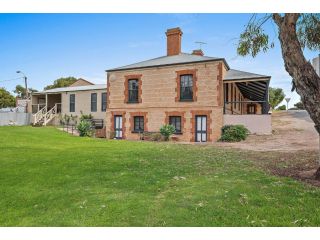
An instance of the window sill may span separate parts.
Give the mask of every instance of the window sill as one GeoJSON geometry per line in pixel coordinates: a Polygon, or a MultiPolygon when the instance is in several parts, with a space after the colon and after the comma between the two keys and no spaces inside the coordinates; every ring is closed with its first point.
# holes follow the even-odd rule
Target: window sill
{"type": "Polygon", "coordinates": [[[134,133],[141,134],[145,131],[131,131],[131,133],[134,133]]]}
{"type": "Polygon", "coordinates": [[[178,101],[183,102],[193,102],[193,99],[181,99],[178,101]]]}
{"type": "Polygon", "coordinates": [[[127,104],[138,104],[140,102],[127,102],[127,104]]]}
{"type": "Polygon", "coordinates": [[[177,133],[173,133],[173,135],[182,135],[184,133],[180,132],[175,132],[177,133]]]}

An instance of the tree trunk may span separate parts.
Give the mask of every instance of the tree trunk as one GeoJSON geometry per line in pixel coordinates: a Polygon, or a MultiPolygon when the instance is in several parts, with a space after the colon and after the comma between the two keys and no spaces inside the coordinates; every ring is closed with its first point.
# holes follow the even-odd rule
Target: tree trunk
{"type": "MultiPolygon", "coordinates": [[[[286,70],[293,79],[293,83],[297,93],[301,96],[301,100],[314,123],[317,131],[320,135],[320,78],[310,63],[305,58],[299,41],[296,32],[296,23],[301,14],[293,13],[286,14],[282,17],[278,14],[273,14],[273,19],[279,28],[279,39],[281,44],[282,54],[286,70]]],[[[316,173],[316,179],[320,179],[320,166],[316,173]]]]}

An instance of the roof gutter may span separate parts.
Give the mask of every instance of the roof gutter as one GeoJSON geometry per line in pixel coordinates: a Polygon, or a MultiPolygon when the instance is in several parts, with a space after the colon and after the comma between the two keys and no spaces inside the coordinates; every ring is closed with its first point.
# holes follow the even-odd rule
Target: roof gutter
{"type": "Polygon", "coordinates": [[[243,78],[227,79],[223,79],[224,82],[238,82],[253,81],[259,80],[262,81],[270,81],[271,77],[272,76],[266,76],[264,77],[247,78],[243,78]]]}
{"type": "Polygon", "coordinates": [[[138,69],[145,69],[150,68],[163,67],[170,66],[181,65],[197,63],[215,62],[216,61],[223,61],[228,70],[230,70],[230,68],[225,59],[226,58],[216,58],[218,59],[214,59],[199,61],[195,61],[187,62],[175,63],[169,64],[155,65],[151,66],[137,67],[127,68],[117,69],[113,69],[105,70],[105,72],[109,72],[124,71],[138,69]]]}

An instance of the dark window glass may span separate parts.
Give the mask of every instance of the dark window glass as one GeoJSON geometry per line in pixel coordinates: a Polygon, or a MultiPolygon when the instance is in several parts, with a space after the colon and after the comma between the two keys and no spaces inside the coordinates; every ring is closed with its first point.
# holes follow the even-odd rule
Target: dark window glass
{"type": "Polygon", "coordinates": [[[170,116],[169,119],[169,124],[174,126],[175,128],[175,132],[177,133],[181,133],[181,117],[179,116],[170,116]]]}
{"type": "Polygon", "coordinates": [[[69,112],[75,112],[75,94],[70,94],[70,98],[69,101],[70,99],[69,112]]]}
{"type": "Polygon", "coordinates": [[[97,110],[97,93],[91,93],[91,112],[96,112],[97,110]]]}
{"type": "Polygon", "coordinates": [[[104,112],[106,111],[107,105],[107,93],[102,93],[101,96],[101,111],[104,112]]]}
{"type": "Polygon", "coordinates": [[[180,76],[180,99],[183,100],[192,100],[193,98],[193,76],[191,75],[184,75],[180,76]]]}
{"type": "Polygon", "coordinates": [[[129,90],[128,97],[128,102],[135,103],[139,102],[138,101],[138,81],[137,79],[133,79],[128,81],[128,92],[129,90]]]}
{"type": "Polygon", "coordinates": [[[142,116],[135,116],[134,119],[134,131],[137,132],[143,132],[144,130],[144,117],[142,116]]]}

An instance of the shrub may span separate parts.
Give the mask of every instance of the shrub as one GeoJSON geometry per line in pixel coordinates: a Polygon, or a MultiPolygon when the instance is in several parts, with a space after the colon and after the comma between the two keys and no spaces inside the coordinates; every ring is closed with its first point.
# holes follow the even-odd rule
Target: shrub
{"type": "Polygon", "coordinates": [[[116,132],[114,131],[110,131],[109,134],[109,139],[114,139],[116,136],[116,132]]]}
{"type": "Polygon", "coordinates": [[[226,125],[222,127],[222,135],[220,139],[220,141],[229,142],[238,142],[246,139],[249,133],[249,131],[247,128],[242,125],[226,125]]]}
{"type": "Polygon", "coordinates": [[[282,105],[278,107],[277,110],[286,110],[286,105],[282,105]]]}
{"type": "Polygon", "coordinates": [[[83,137],[86,136],[91,136],[92,134],[92,126],[90,121],[86,120],[80,120],[79,124],[76,127],[76,128],[79,132],[79,136],[83,137]]]}
{"type": "Polygon", "coordinates": [[[150,140],[153,141],[162,141],[164,139],[161,133],[153,133],[151,134],[150,135],[150,140]]]}
{"type": "Polygon", "coordinates": [[[64,121],[63,119],[64,123],[64,124],[69,125],[71,119],[70,116],[69,117],[66,113],[64,116],[64,121]]]}
{"type": "Polygon", "coordinates": [[[157,132],[143,132],[142,137],[143,140],[150,141],[163,141],[164,139],[164,138],[161,133],[157,132]]]}
{"type": "Polygon", "coordinates": [[[81,114],[80,121],[83,120],[89,120],[93,119],[93,116],[90,114],[87,115],[82,113],[84,112],[80,111],[81,114]]]}
{"type": "Polygon", "coordinates": [[[170,137],[175,131],[175,127],[171,125],[166,124],[164,125],[160,128],[160,132],[164,137],[165,141],[168,141],[170,137]]]}

